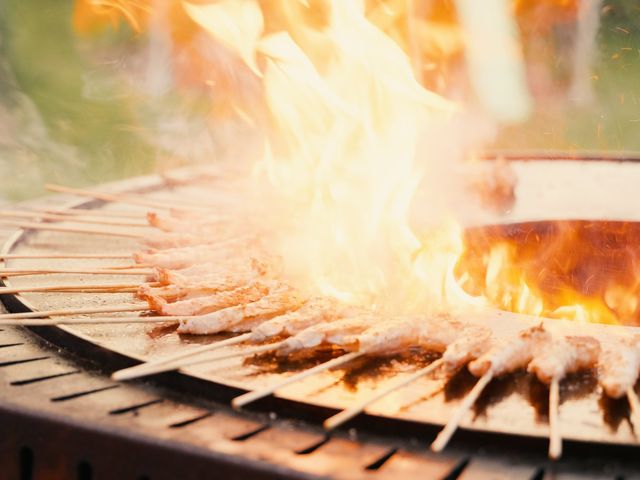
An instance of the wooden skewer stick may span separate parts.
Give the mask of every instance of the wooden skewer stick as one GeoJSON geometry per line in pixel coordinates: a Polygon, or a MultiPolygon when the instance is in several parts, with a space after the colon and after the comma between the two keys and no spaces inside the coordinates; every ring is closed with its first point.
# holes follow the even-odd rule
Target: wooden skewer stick
{"type": "Polygon", "coordinates": [[[97,269],[63,269],[65,268],[57,269],[53,268],[49,269],[6,269],[0,269],[0,278],[5,278],[19,276],[58,274],[80,274],[103,275],[134,275],[138,276],[145,275],[149,275],[154,272],[150,270],[124,269],[111,269],[107,268],[97,269]]]}
{"type": "Polygon", "coordinates": [[[81,285],[76,284],[72,285],[60,285],[38,286],[10,287],[0,287],[0,295],[27,293],[54,292],[81,293],[128,293],[137,291],[139,284],[91,284],[81,285]]]}
{"type": "Polygon", "coordinates": [[[493,377],[493,370],[489,369],[478,381],[474,387],[464,399],[458,409],[450,419],[442,431],[438,435],[432,444],[431,449],[436,452],[441,452],[446,446],[457,429],[462,418],[469,410],[483,391],[485,387],[489,384],[493,377]]]}
{"type": "Polygon", "coordinates": [[[103,230],[75,227],[58,225],[46,223],[16,221],[0,219],[0,225],[4,225],[18,227],[24,229],[65,232],[113,236],[132,238],[142,238],[146,235],[139,233],[135,233],[123,231],[109,230],[103,230]]]}
{"type": "Polygon", "coordinates": [[[98,209],[73,208],[69,209],[54,209],[32,210],[38,212],[49,213],[58,215],[73,216],[84,216],[107,217],[111,217],[129,219],[145,219],[146,217],[147,211],[134,212],[130,211],[121,211],[98,209]]]}
{"type": "Polygon", "coordinates": [[[629,403],[630,409],[630,421],[633,427],[634,433],[636,437],[640,437],[640,401],[634,387],[629,387],[626,392],[626,395],[629,403]]]}
{"type": "Polygon", "coordinates": [[[168,203],[151,200],[139,195],[123,193],[115,194],[68,187],[52,184],[46,184],[45,187],[48,190],[61,193],[68,193],[76,195],[99,199],[104,201],[113,202],[118,202],[149,207],[153,208],[170,209],[181,207],[192,209],[202,210],[207,209],[200,204],[195,204],[183,202],[175,202],[168,203]]]}
{"type": "Polygon", "coordinates": [[[0,254],[0,260],[25,259],[129,259],[133,256],[130,254],[117,254],[101,253],[79,254],[16,254],[10,253],[8,254],[0,254]]]}
{"type": "Polygon", "coordinates": [[[107,317],[103,318],[97,317],[75,318],[39,319],[9,319],[5,320],[0,317],[0,326],[51,326],[55,325],[94,324],[123,324],[146,323],[161,323],[173,321],[170,317],[154,317],[134,316],[132,317],[107,317]]]}
{"type": "Polygon", "coordinates": [[[113,226],[134,227],[150,227],[150,225],[146,222],[127,220],[117,220],[106,218],[99,218],[87,216],[83,217],[77,216],[68,216],[56,214],[42,213],[24,210],[0,210],[0,217],[29,218],[33,218],[43,220],[64,221],[76,223],[83,223],[113,226]]]}
{"type": "Polygon", "coordinates": [[[419,370],[408,377],[397,382],[385,389],[381,389],[373,395],[357,404],[352,406],[325,420],[322,426],[327,430],[332,430],[342,425],[364,411],[370,405],[393,392],[402,388],[431,373],[440,367],[443,363],[443,359],[438,359],[427,366],[419,370]]]}
{"type": "Polygon", "coordinates": [[[249,332],[241,335],[220,341],[194,348],[187,351],[154,360],[114,372],[110,378],[120,381],[133,379],[165,372],[180,368],[181,364],[175,364],[180,360],[216,350],[227,346],[237,344],[249,339],[253,335],[249,332]]]}
{"type": "Polygon", "coordinates": [[[363,351],[351,352],[318,365],[312,368],[294,375],[274,385],[258,390],[249,392],[234,398],[231,403],[232,407],[237,409],[266,396],[274,393],[278,390],[288,385],[302,380],[308,377],[344,364],[355,359],[365,354],[364,350],[363,351]]]}
{"type": "Polygon", "coordinates": [[[551,382],[550,386],[549,401],[549,421],[550,433],[549,456],[552,459],[557,459],[561,457],[562,453],[562,442],[561,433],[559,427],[558,417],[559,413],[559,379],[555,376],[551,382]]]}
{"type": "Polygon", "coordinates": [[[103,307],[84,308],[72,309],[47,310],[30,312],[18,313],[0,314],[0,320],[34,318],[41,318],[53,316],[65,316],[86,314],[103,313],[128,312],[136,312],[149,311],[149,307],[146,305],[126,305],[103,307]]]}

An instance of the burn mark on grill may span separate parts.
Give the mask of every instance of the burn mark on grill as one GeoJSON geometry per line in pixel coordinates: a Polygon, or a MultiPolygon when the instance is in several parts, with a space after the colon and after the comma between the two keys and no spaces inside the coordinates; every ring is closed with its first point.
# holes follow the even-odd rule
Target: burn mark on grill
{"type": "Polygon", "coordinates": [[[523,372],[516,373],[500,377],[491,382],[486,388],[483,393],[475,403],[473,410],[475,418],[485,415],[487,410],[490,406],[500,402],[514,393],[521,390],[522,386],[526,383],[526,379],[527,375],[523,372]]]}
{"type": "Polygon", "coordinates": [[[609,427],[612,432],[616,432],[623,420],[627,420],[631,429],[633,430],[633,425],[630,421],[630,407],[626,396],[622,398],[616,399],[607,396],[603,392],[598,400],[598,404],[602,410],[604,423],[609,427]]]}
{"type": "Polygon", "coordinates": [[[170,424],[168,428],[182,428],[195,423],[212,416],[214,412],[206,412],[206,413],[181,421],[170,424]]]}
{"type": "Polygon", "coordinates": [[[257,435],[262,432],[267,430],[271,428],[269,424],[264,424],[248,432],[232,437],[231,440],[236,441],[245,441],[257,435]]]}
{"type": "Polygon", "coordinates": [[[4,367],[21,364],[33,362],[43,360],[50,358],[51,357],[45,356],[41,356],[43,357],[36,357],[24,359],[7,361],[3,362],[0,362],[0,367],[4,367]]]}
{"type": "Polygon", "coordinates": [[[296,454],[301,455],[306,455],[310,454],[314,452],[329,442],[332,438],[330,434],[325,434],[322,439],[312,444],[307,447],[295,451],[296,454]]]}
{"type": "Polygon", "coordinates": [[[469,464],[471,459],[468,457],[459,461],[453,468],[442,480],[455,480],[459,478],[461,474],[462,474],[469,464]]]}
{"type": "Polygon", "coordinates": [[[364,470],[378,470],[397,453],[398,449],[397,447],[391,448],[385,453],[373,462],[366,466],[364,470]]]}
{"type": "Polygon", "coordinates": [[[449,401],[463,398],[473,387],[477,381],[476,377],[475,377],[465,368],[459,371],[447,381],[444,387],[444,393],[445,401],[449,401]]]}
{"type": "Polygon", "coordinates": [[[18,343],[14,343],[0,344],[0,349],[2,348],[6,348],[16,346],[24,345],[24,343],[20,342],[18,343]]]}
{"type": "Polygon", "coordinates": [[[120,415],[132,412],[135,414],[138,410],[163,402],[163,399],[155,399],[146,402],[116,409],[109,411],[109,415],[120,415]]]}
{"type": "Polygon", "coordinates": [[[595,391],[598,385],[597,375],[595,371],[588,370],[586,371],[580,372],[568,375],[565,381],[561,382],[560,395],[560,402],[581,398],[591,394],[595,391]]]}
{"type": "Polygon", "coordinates": [[[21,386],[48,380],[59,378],[71,375],[80,373],[79,369],[74,371],[67,372],[56,374],[50,375],[31,378],[22,380],[12,381],[9,385],[16,386],[21,386]]]}
{"type": "Polygon", "coordinates": [[[319,349],[314,351],[312,356],[307,352],[303,352],[299,354],[295,354],[284,357],[271,352],[250,357],[245,360],[243,364],[252,365],[260,367],[260,371],[252,375],[260,376],[266,373],[274,373],[295,372],[312,368],[317,365],[325,362],[344,354],[343,350],[333,349],[319,349]]]}
{"type": "Polygon", "coordinates": [[[50,400],[53,402],[61,402],[71,400],[78,398],[96,393],[98,393],[120,387],[120,385],[116,384],[115,385],[111,385],[84,391],[74,393],[61,396],[55,397],[50,400]]]}

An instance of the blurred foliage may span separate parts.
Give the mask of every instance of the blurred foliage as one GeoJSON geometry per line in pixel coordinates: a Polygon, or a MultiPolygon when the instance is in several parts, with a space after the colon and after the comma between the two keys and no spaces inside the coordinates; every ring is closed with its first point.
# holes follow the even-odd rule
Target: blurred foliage
{"type": "MultiPolygon", "coordinates": [[[[135,124],[131,110],[135,105],[127,96],[125,88],[116,78],[99,78],[107,72],[97,73],[95,65],[90,65],[78,47],[71,25],[71,2],[42,2],[38,0],[3,0],[0,4],[0,33],[3,64],[0,75],[0,104],[5,118],[0,120],[4,134],[0,144],[0,191],[4,197],[13,198],[38,194],[43,179],[71,184],[97,182],[138,174],[150,170],[153,150],[135,131],[135,124]],[[100,98],[92,98],[87,93],[88,84],[92,81],[92,73],[96,80],[102,80],[100,98]],[[31,190],[24,190],[22,186],[29,186],[31,190]]],[[[110,41],[112,46],[130,35],[112,35],[110,41]]]]}
{"type": "MultiPolygon", "coordinates": [[[[209,162],[210,154],[228,146],[229,142],[219,142],[211,132],[215,130],[219,137],[244,139],[235,144],[247,144],[245,131],[234,122],[211,122],[206,115],[216,104],[227,105],[223,95],[206,99],[202,90],[185,94],[181,91],[156,96],[132,87],[125,71],[145,76],[144,53],[149,39],[131,30],[123,21],[118,28],[105,28],[91,37],[79,37],[74,27],[73,1],[1,0],[0,5],[0,201],[40,195],[45,181],[55,181],[67,184],[91,184],[148,172],[158,165],[158,158],[203,159],[209,162]]],[[[545,35],[536,33],[536,24],[526,42],[533,41],[529,59],[543,76],[529,79],[547,86],[548,91],[536,97],[537,107],[531,119],[524,124],[501,128],[495,147],[509,149],[539,149],[640,151],[640,34],[640,1],[610,0],[603,3],[596,62],[590,80],[596,97],[588,106],[574,104],[569,94],[572,29],[571,19],[545,25],[545,35]]],[[[202,65],[186,62],[181,65],[197,70],[202,65]]],[[[229,73],[228,81],[232,84],[239,79],[229,73]]]]}
{"type": "Polygon", "coordinates": [[[553,84],[559,94],[538,102],[535,113],[527,123],[502,129],[496,144],[498,148],[515,149],[554,149],[580,151],[587,150],[640,152],[640,51],[640,1],[615,0],[603,2],[600,28],[597,40],[598,49],[595,56],[591,81],[595,95],[593,102],[585,106],[574,105],[568,92],[566,59],[567,49],[561,46],[568,41],[565,31],[552,32],[546,39],[546,51],[550,53],[545,65],[549,70],[553,84]]]}

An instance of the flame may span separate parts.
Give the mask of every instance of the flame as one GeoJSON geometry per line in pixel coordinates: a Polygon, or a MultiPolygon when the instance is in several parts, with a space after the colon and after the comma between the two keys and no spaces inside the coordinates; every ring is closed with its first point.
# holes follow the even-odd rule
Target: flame
{"type": "Polygon", "coordinates": [[[487,228],[467,232],[465,250],[456,267],[457,277],[464,289],[472,295],[484,298],[489,304],[505,310],[545,317],[566,319],[582,322],[640,325],[640,310],[638,300],[640,292],[640,252],[637,247],[640,236],[640,229],[636,224],[621,222],[608,222],[568,221],[487,228]]]}
{"type": "MultiPolygon", "coordinates": [[[[432,15],[431,20],[411,18],[411,2],[400,0],[369,2],[362,0],[224,0],[215,2],[160,0],[77,0],[74,20],[78,31],[88,30],[101,21],[116,25],[124,19],[138,32],[148,27],[152,6],[169,7],[173,38],[186,43],[202,32],[235,54],[261,83],[268,114],[264,154],[255,167],[256,178],[271,186],[263,195],[277,213],[269,217],[288,273],[313,293],[333,296],[345,301],[395,312],[493,306],[518,313],[588,322],[640,324],[640,277],[635,254],[621,239],[640,239],[640,233],[616,224],[601,224],[603,238],[595,238],[589,222],[554,223],[546,230],[529,225],[514,233],[505,227],[463,231],[459,223],[437,212],[421,223],[412,214],[417,191],[426,183],[438,181],[418,144],[426,138],[429,153],[441,163],[450,160],[438,146],[440,133],[457,106],[422,87],[416,80],[410,59],[415,48],[412,35],[419,39],[422,55],[433,58],[455,55],[462,47],[460,29],[447,12],[432,15]]],[[[548,4],[569,8],[575,1],[549,0],[548,4]]],[[[236,107],[251,123],[260,124],[246,108],[236,107]]],[[[536,2],[515,1],[519,12],[536,2]]],[[[442,204],[434,200],[435,207],[422,209],[432,214],[442,204]]]]}

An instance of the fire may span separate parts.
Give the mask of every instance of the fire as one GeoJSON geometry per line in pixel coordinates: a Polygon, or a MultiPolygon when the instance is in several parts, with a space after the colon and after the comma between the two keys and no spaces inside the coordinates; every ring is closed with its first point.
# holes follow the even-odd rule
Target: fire
{"type": "MultiPolygon", "coordinates": [[[[151,5],[162,4],[178,10],[184,38],[192,38],[197,30],[236,55],[261,84],[268,120],[239,106],[234,110],[264,129],[264,154],[255,165],[256,189],[274,213],[267,220],[276,234],[273,246],[282,254],[288,274],[313,294],[329,295],[349,302],[394,312],[436,310],[490,306],[529,315],[608,323],[640,323],[638,304],[639,275],[625,267],[638,262],[615,234],[604,243],[594,237],[588,223],[555,224],[548,230],[529,229],[514,233],[502,228],[466,231],[448,216],[437,191],[423,193],[443,178],[431,168],[454,160],[441,144],[457,142],[447,123],[458,106],[425,89],[416,79],[411,61],[411,24],[424,39],[434,32],[425,21],[411,22],[409,2],[379,2],[371,9],[364,0],[221,0],[214,3],[169,1],[79,0],[76,15],[77,27],[86,26],[89,6],[113,23],[124,17],[137,31],[149,23],[151,5]],[[421,191],[421,208],[416,208],[416,194],[421,191]]],[[[459,48],[459,33],[450,43],[450,50],[459,48]]]]}
{"type": "Polygon", "coordinates": [[[461,284],[469,294],[483,297],[490,304],[506,310],[539,316],[568,319],[583,322],[616,323],[635,325],[640,324],[640,312],[638,301],[640,293],[638,241],[640,237],[640,230],[634,223],[612,222],[569,221],[565,222],[535,223],[470,230],[466,234],[465,251],[456,268],[456,274],[461,284]]]}

